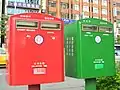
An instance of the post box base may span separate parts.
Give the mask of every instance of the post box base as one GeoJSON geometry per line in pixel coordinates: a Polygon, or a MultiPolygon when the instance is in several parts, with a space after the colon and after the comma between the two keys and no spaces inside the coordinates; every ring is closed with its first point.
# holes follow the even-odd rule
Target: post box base
{"type": "Polygon", "coordinates": [[[40,90],[40,84],[36,84],[38,85],[28,85],[28,90],[40,90]]]}

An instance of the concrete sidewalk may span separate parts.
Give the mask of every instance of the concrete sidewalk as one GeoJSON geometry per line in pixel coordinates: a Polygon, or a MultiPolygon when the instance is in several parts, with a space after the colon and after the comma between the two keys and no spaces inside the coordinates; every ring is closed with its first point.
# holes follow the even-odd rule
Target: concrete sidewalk
{"type": "MultiPolygon", "coordinates": [[[[84,80],[71,78],[69,77],[65,77],[65,81],[63,82],[56,83],[42,84],[41,86],[41,90],[84,90],[84,80]]],[[[28,90],[28,87],[26,86],[10,86],[7,84],[6,77],[5,69],[0,69],[0,90],[28,90]]]]}
{"type": "Polygon", "coordinates": [[[77,80],[79,79],[75,79],[67,77],[64,79],[66,79],[65,82],[59,83],[48,84],[42,85],[42,90],[84,90],[84,80],[79,80],[81,79],[77,80]]]}

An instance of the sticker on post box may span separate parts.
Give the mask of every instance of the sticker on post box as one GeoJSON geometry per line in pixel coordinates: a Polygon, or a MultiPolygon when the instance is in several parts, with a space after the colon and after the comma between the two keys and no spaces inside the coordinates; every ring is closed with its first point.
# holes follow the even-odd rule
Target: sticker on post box
{"type": "Polygon", "coordinates": [[[46,74],[46,68],[33,68],[33,74],[46,74]]]}
{"type": "Polygon", "coordinates": [[[33,74],[46,74],[47,70],[47,64],[44,62],[34,62],[32,66],[33,74]]]}
{"type": "Polygon", "coordinates": [[[35,43],[38,44],[44,43],[43,42],[43,37],[39,35],[38,34],[35,38],[35,43]]]}
{"type": "Polygon", "coordinates": [[[95,64],[95,69],[100,69],[104,68],[104,64],[95,64]]]}

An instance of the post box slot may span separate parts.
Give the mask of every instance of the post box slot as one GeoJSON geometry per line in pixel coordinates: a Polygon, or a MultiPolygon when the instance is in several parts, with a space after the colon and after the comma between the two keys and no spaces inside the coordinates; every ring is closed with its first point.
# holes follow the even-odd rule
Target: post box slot
{"type": "Polygon", "coordinates": [[[97,32],[98,31],[98,27],[95,25],[86,25],[88,24],[84,25],[83,24],[82,31],[88,31],[97,32]]]}
{"type": "Polygon", "coordinates": [[[56,23],[46,22],[41,22],[41,25],[40,26],[42,30],[61,30],[61,24],[60,23],[56,23]]]}
{"type": "Polygon", "coordinates": [[[33,28],[31,29],[35,28],[34,29],[38,28],[38,22],[32,21],[27,21],[23,20],[25,21],[21,20],[17,20],[16,23],[16,28],[33,28]]]}
{"type": "Polygon", "coordinates": [[[108,27],[101,27],[100,25],[99,29],[99,33],[100,32],[112,33],[112,28],[108,27]]]}

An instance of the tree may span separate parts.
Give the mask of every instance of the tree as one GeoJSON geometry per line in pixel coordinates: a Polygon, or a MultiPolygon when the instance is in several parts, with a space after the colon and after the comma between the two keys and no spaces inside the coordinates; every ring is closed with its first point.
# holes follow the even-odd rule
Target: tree
{"type": "Polygon", "coordinates": [[[116,42],[117,40],[117,44],[120,44],[120,35],[117,35],[116,42]]]}
{"type": "Polygon", "coordinates": [[[3,14],[2,16],[1,14],[0,21],[0,26],[1,34],[0,32],[1,40],[1,47],[3,42],[4,44],[4,38],[6,34],[6,27],[7,29],[6,25],[9,17],[7,15],[3,14]]]}

